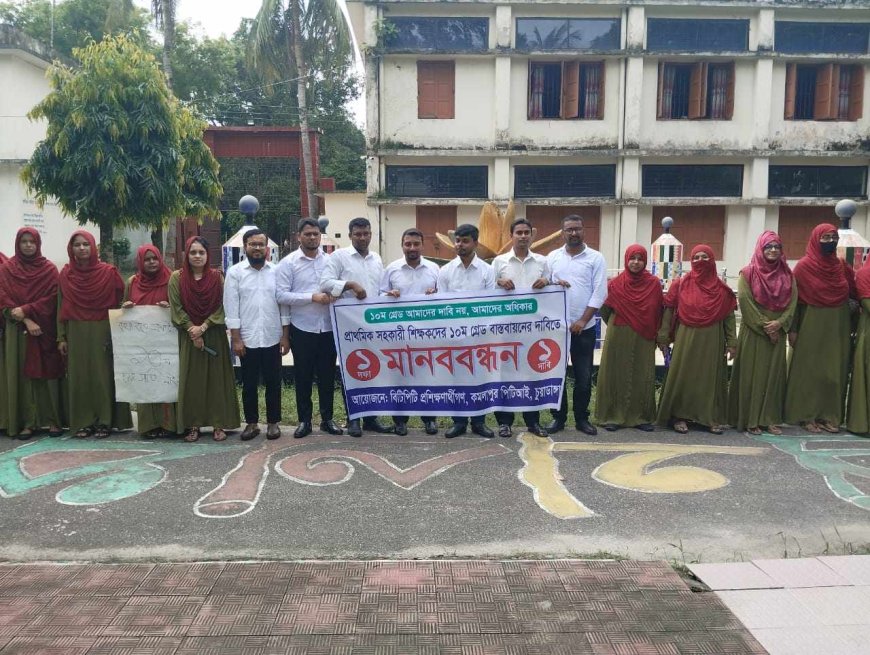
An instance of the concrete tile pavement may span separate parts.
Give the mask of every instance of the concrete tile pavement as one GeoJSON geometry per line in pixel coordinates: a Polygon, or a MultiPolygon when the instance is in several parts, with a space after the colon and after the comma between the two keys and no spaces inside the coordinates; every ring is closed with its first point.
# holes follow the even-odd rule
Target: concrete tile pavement
{"type": "Polygon", "coordinates": [[[0,565],[0,653],[125,654],[235,654],[319,653],[509,655],[546,653],[597,654],[765,653],[763,649],[714,593],[693,593],[665,562],[548,560],[540,561],[439,560],[435,561],[327,561],[103,565],[62,565],[52,564],[0,565]]]}
{"type": "Polygon", "coordinates": [[[752,562],[690,565],[691,571],[713,590],[716,594],[772,655],[858,655],[870,652],[870,555],[777,560],[756,560],[752,562]]]}

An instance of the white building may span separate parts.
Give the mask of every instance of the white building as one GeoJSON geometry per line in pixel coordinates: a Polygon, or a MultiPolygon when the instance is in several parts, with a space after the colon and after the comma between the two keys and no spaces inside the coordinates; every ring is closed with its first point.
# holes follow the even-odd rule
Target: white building
{"type": "Polygon", "coordinates": [[[611,267],[620,267],[623,249],[634,241],[648,245],[660,233],[659,220],[667,214],[676,218],[674,234],[688,246],[708,242],[731,277],[747,262],[758,234],[766,228],[781,232],[790,259],[801,257],[812,225],[835,218],[832,205],[847,196],[860,205],[852,226],[870,236],[866,178],[870,161],[870,92],[863,83],[869,59],[870,5],[866,0],[725,0],[695,3],[686,0],[636,1],[376,0],[348,2],[351,20],[366,59],[368,199],[381,226],[381,253],[386,261],[401,254],[397,234],[416,223],[428,236],[477,219],[484,200],[518,202],[517,215],[530,217],[541,236],[556,230],[567,212],[583,215],[588,241],[603,252],[611,267]]]}

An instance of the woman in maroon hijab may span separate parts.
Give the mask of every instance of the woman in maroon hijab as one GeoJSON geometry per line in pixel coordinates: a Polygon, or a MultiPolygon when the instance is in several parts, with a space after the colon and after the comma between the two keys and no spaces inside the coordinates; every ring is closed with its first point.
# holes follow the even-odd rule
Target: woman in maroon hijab
{"type": "Polygon", "coordinates": [[[15,255],[0,267],[0,306],[6,325],[4,344],[5,361],[9,363],[5,373],[6,393],[0,400],[4,405],[5,427],[9,435],[28,440],[35,431],[48,427],[50,436],[59,436],[62,432],[60,381],[64,373],[62,359],[57,347],[56,326],[58,269],[41,254],[41,236],[35,228],[25,227],[18,231],[15,242],[15,255]]]}
{"type": "Polygon", "coordinates": [[[837,257],[838,231],[833,224],[823,223],[813,230],[807,245],[804,257],[797,262],[794,271],[798,292],[796,316],[789,333],[789,340],[794,348],[789,371],[785,403],[785,420],[789,423],[800,424],[809,432],[839,432],[843,416],[850,363],[851,318],[849,300],[854,295],[855,279],[851,267],[837,257]]]}
{"type": "MultiPolygon", "coordinates": [[[[155,246],[149,244],[140,247],[137,252],[137,273],[129,278],[125,290],[123,308],[145,305],[154,305],[168,309],[168,284],[171,272],[165,265],[162,255],[155,246]]],[[[176,433],[176,403],[137,403],[137,429],[140,434],[147,437],[164,437],[176,433]]]]}
{"type": "Polygon", "coordinates": [[[658,422],[662,425],[671,424],[676,432],[683,433],[688,431],[687,421],[691,421],[707,427],[711,433],[721,434],[727,418],[727,358],[733,359],[736,349],[736,321],[734,313],[736,302],[734,292],[718,277],[713,251],[708,245],[698,245],[691,251],[691,272],[672,282],[664,302],[665,311],[658,340],[661,344],[671,343],[671,333],[675,332],[673,355],[661,397],[658,413],[658,422]]]}
{"type": "Polygon", "coordinates": [[[128,429],[132,427],[132,419],[128,403],[115,403],[112,344],[107,310],[119,307],[125,285],[115,267],[99,261],[95,238],[88,231],[80,230],[74,232],[68,244],[69,264],[65,265],[60,274],[58,301],[59,311],[57,333],[58,346],[67,363],[67,388],[69,424],[76,438],[84,438],[92,435],[101,438],[108,437],[111,428],[128,429]]]}
{"type": "Polygon", "coordinates": [[[738,299],[742,320],[737,353],[732,370],[729,398],[729,421],[738,429],[757,435],[764,430],[774,435],[782,434],[778,424],[783,422],[783,410],[786,380],[786,338],[794,317],[798,297],[797,286],[784,254],[781,239],[775,232],[765,231],[758,239],[751,263],[741,271],[738,283],[738,299]]]}

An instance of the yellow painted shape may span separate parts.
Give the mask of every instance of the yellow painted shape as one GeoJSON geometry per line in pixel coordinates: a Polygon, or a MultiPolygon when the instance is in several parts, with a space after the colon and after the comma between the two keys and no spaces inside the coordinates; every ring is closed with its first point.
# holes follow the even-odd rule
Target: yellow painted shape
{"type": "Polygon", "coordinates": [[[695,466],[669,466],[649,469],[655,465],[680,456],[698,454],[759,455],[766,453],[766,448],[643,443],[587,443],[559,442],[553,444],[553,452],[579,451],[620,452],[627,453],[602,464],[593,471],[593,478],[605,484],[624,489],[650,493],[693,493],[718,489],[728,485],[729,479],[719,473],[695,466]]]}
{"type": "Polygon", "coordinates": [[[544,439],[524,433],[518,439],[522,445],[519,455],[524,463],[518,474],[519,479],[533,490],[534,499],[541,508],[558,518],[567,519],[583,518],[593,516],[593,512],[572,495],[561,482],[558,470],[558,462],[552,454],[554,443],[548,439],[544,439]]]}

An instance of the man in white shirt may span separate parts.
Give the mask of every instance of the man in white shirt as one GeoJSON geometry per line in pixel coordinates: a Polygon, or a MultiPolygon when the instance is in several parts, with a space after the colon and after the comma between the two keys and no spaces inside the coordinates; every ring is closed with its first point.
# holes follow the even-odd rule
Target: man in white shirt
{"type": "MultiPolygon", "coordinates": [[[[588,406],[590,401],[594,351],[596,336],[594,315],[605,301],[607,293],[606,265],[603,256],[584,242],[584,231],[582,217],[571,214],[562,219],[562,233],[566,245],[548,254],[547,260],[551,270],[552,281],[566,288],[569,327],[570,331],[570,352],[575,381],[573,396],[573,411],[577,429],[588,435],[597,435],[597,429],[590,423],[588,406]]],[[[561,431],[565,426],[568,412],[567,383],[566,379],[560,409],[552,412],[554,420],[546,427],[550,434],[561,431]]]]}
{"type": "MultiPolygon", "coordinates": [[[[385,270],[381,284],[381,294],[397,298],[406,296],[431,294],[436,292],[439,267],[434,263],[422,257],[424,236],[417,227],[407,229],[402,235],[402,249],[404,256],[392,262],[385,270]]],[[[393,416],[395,434],[402,436],[407,435],[407,416],[393,416]]],[[[430,416],[422,416],[426,434],[434,435],[438,432],[435,418],[430,416]]]]}
{"type": "MultiPolygon", "coordinates": [[[[355,297],[360,300],[370,297],[374,298],[378,296],[380,282],[384,271],[383,264],[379,255],[369,250],[372,235],[370,221],[362,216],[351,220],[349,224],[349,236],[352,245],[335,251],[328,259],[321,276],[320,289],[334,297],[355,297]]],[[[348,424],[348,434],[353,437],[361,437],[363,429],[383,433],[393,433],[393,428],[380,423],[375,417],[365,417],[360,425],[360,419],[350,420],[348,424]]]]}
{"type": "MultiPolygon", "coordinates": [[[[454,245],[457,256],[441,268],[438,278],[437,287],[440,292],[471,291],[496,289],[495,279],[492,267],[476,255],[479,235],[478,227],[468,224],[463,224],[456,228],[454,235],[454,245]]],[[[495,435],[485,424],[485,415],[471,417],[471,431],[486,438],[491,438],[495,435]]],[[[453,417],[453,425],[445,433],[445,438],[453,438],[467,432],[468,417],[453,417]]]]}
{"type": "MultiPolygon", "coordinates": [[[[545,257],[530,251],[534,230],[531,223],[525,218],[518,218],[510,226],[513,247],[511,251],[495,257],[492,263],[497,286],[506,290],[538,290],[550,284],[550,275],[549,266],[545,257]]],[[[540,437],[547,437],[548,433],[540,424],[540,411],[525,411],[522,415],[528,431],[540,437]]],[[[511,438],[511,429],[514,419],[514,412],[494,412],[499,426],[498,431],[499,437],[511,438]]]]}
{"type": "Polygon", "coordinates": [[[316,221],[307,217],[299,221],[297,230],[300,247],[282,259],[277,268],[277,280],[276,297],[278,302],[289,307],[291,346],[294,362],[294,382],[299,425],[294,433],[294,438],[303,438],[312,432],[313,409],[312,391],[315,375],[317,379],[321,431],[340,436],[343,432],[333,419],[336,364],[336,353],[329,307],[334,297],[320,290],[320,280],[328,258],[321,248],[321,232],[316,221]]]}
{"type": "Polygon", "coordinates": [[[281,419],[281,372],[282,358],[289,350],[289,312],[279,306],[276,300],[276,269],[268,260],[269,252],[268,239],[264,231],[254,228],[242,235],[246,258],[228,269],[224,287],[224,306],[227,326],[230,330],[233,353],[240,358],[243,384],[243,408],[246,424],[240,438],[248,441],[259,435],[258,386],[261,376],[266,386],[267,439],[277,439],[280,435],[279,423],[281,419]]]}

